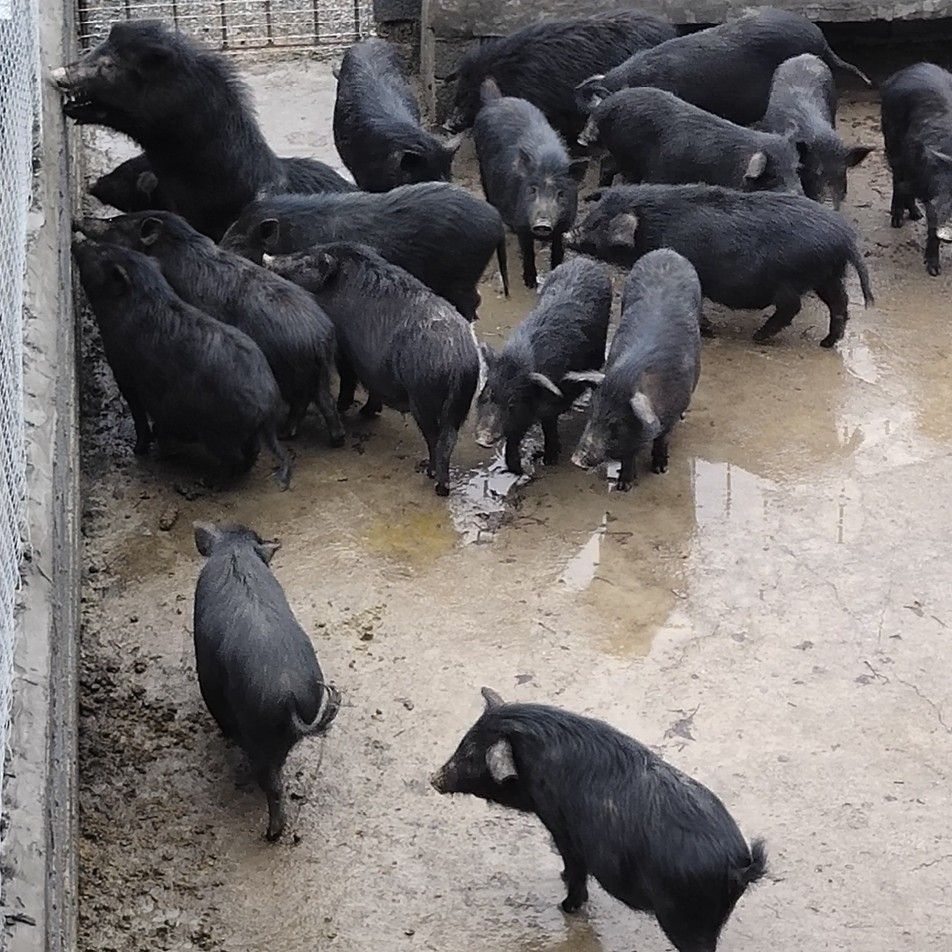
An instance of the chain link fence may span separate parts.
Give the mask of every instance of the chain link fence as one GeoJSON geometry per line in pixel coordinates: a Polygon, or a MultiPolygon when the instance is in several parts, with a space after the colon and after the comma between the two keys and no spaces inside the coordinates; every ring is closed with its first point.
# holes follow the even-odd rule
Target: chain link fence
{"type": "Polygon", "coordinates": [[[128,19],[161,19],[217,48],[227,50],[260,50],[340,48],[373,33],[374,21],[372,0],[78,0],[77,15],[80,46],[86,49],[105,39],[113,22],[128,19]]]}
{"type": "Polygon", "coordinates": [[[38,79],[38,38],[35,0],[0,0],[0,752],[0,792],[2,796],[12,688],[16,598],[19,585],[24,525],[25,473],[23,379],[23,304],[27,225],[33,173],[33,154],[39,110],[38,79]]]}

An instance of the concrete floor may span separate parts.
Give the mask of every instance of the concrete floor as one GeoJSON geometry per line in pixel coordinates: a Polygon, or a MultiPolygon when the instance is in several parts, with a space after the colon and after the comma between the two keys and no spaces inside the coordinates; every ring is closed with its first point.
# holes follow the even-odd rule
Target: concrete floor
{"type": "MultiPolygon", "coordinates": [[[[240,490],[215,493],[183,464],[133,459],[131,424],[89,337],[84,397],[85,577],[82,687],[82,949],[394,952],[660,952],[668,947],[653,920],[632,913],[596,888],[586,913],[568,918],[558,910],[560,864],[538,822],[471,800],[438,798],[426,781],[481,710],[480,685],[492,685],[508,699],[543,701],[598,716],[639,738],[720,794],[747,835],[767,837],[771,875],[743,898],[723,936],[723,950],[894,952],[952,948],[952,690],[949,673],[952,602],[948,580],[952,423],[951,252],[941,279],[927,278],[921,259],[923,227],[888,227],[889,179],[879,152],[854,174],[845,213],[857,225],[872,272],[878,304],[865,313],[854,281],[852,322],[838,351],[820,350],[826,319],[812,298],[792,328],[769,346],[751,342],[758,315],[709,311],[720,334],[704,344],[702,377],[692,408],[674,438],[668,475],[643,475],[631,494],[614,494],[604,476],[561,465],[518,485],[464,432],[452,497],[441,501],[414,468],[423,448],[413,423],[388,410],[375,424],[351,419],[347,449],[328,451],[314,422],[298,441],[293,491],[278,493],[263,461],[240,490]],[[201,564],[190,535],[193,519],[239,519],[284,542],[272,566],[347,704],[327,740],[302,742],[287,764],[291,833],[277,846],[264,842],[265,806],[202,708],[193,669],[190,627],[193,586],[201,564]]],[[[334,85],[325,67],[303,61],[255,67],[250,74],[265,129],[278,151],[336,160],[329,129],[334,85]]],[[[479,336],[499,341],[533,303],[524,288],[504,302],[494,274],[484,287],[479,336]]],[[[870,101],[846,101],[841,126],[848,141],[879,141],[877,107],[870,101]]],[[[112,165],[127,153],[96,133],[90,137],[92,163],[112,165]]],[[[578,416],[562,426],[567,445],[581,432],[578,416]]],[[[474,181],[464,155],[460,178],[474,181]]]]}

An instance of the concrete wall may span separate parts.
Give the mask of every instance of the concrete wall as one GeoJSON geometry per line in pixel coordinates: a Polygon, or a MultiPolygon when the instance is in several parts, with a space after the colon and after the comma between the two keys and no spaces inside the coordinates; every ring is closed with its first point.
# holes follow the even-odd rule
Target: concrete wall
{"type": "MultiPolygon", "coordinates": [[[[4,796],[10,831],[4,845],[4,929],[0,945],[8,952],[76,952],[78,807],[76,796],[77,653],[79,620],[79,456],[77,375],[69,248],[72,199],[68,135],[58,93],[48,82],[41,82],[42,132],[36,156],[38,166],[29,223],[24,353],[24,409],[26,422],[28,489],[28,551],[24,565],[17,645],[8,780],[4,796]]],[[[71,4],[39,4],[40,68],[58,65],[71,57],[74,33],[71,4]]]]}
{"type": "Polygon", "coordinates": [[[952,17],[952,0],[782,0],[628,0],[423,0],[421,31],[421,75],[426,106],[430,114],[442,120],[450,93],[445,81],[470,41],[475,37],[504,35],[527,24],[547,19],[565,18],[634,7],[680,24],[706,24],[720,22],[749,8],[769,6],[793,10],[821,23],[856,22],[952,17]]]}

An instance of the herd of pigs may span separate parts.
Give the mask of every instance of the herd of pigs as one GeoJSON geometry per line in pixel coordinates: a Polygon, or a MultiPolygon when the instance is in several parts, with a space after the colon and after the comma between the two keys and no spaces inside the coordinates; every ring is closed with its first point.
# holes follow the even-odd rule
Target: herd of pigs
{"type": "MultiPolygon", "coordinates": [[[[246,91],[229,62],[155,21],[121,23],[79,62],[52,72],[70,118],[124,132],[144,151],[92,185],[92,194],[126,214],[77,222],[73,252],[109,365],[134,419],[137,455],[154,442],[199,444],[234,478],[252,467],[262,441],[278,460],[277,479],[287,488],[292,468],[281,438],[294,436],[313,401],[333,446],[341,446],[358,383],[366,390],[365,418],[389,407],[411,414],[428,445],[428,471],[441,495],[449,493],[451,453],[475,398],[478,443],[505,443],[505,466],[521,474],[523,437],[540,423],[546,465],[559,460],[559,417],[590,392],[586,426],[572,460],[585,468],[620,460],[617,490],[631,488],[638,454],[650,444],[653,472],[666,471],[669,433],[687,409],[700,372],[703,297],[735,309],[774,309],[754,338],[765,341],[789,325],[812,290],[830,311],[826,348],[842,339],[849,312],[845,273],[855,268],[867,306],[872,300],[869,276],[851,228],[837,210],[846,195],[847,169],[864,160],[872,145],[843,143],[835,130],[837,98],[832,69],[867,77],[833,52],[816,26],[797,14],[767,9],[689,35],[635,11],[533,25],[470,50],[459,65],[447,134],[472,129],[486,201],[449,182],[458,141],[427,132],[397,48],[379,38],[359,42],[346,53],[339,71],[333,137],[356,186],[317,160],[277,157],[262,136],[246,91]],[[506,227],[517,235],[525,285],[536,287],[536,242],[548,243],[552,265],[532,310],[498,353],[478,342],[472,327],[481,301],[476,286],[495,255],[507,295],[506,227]],[[630,269],[609,348],[612,278],[599,259],[630,269]],[[577,222],[580,185],[593,161],[600,161],[600,188],[584,197],[588,212],[577,222]]],[[[717,796],[607,724],[542,705],[508,703],[484,688],[485,711],[431,782],[442,793],[466,793],[539,816],[564,860],[565,912],[585,903],[589,875],[630,908],[652,913],[679,952],[712,952],[736,901],[767,868],[763,841],[747,842],[717,796]]],[[[268,800],[270,841],[285,829],[280,770],[294,743],[328,729],[341,706],[268,564],[276,547],[245,526],[195,523],[195,544],[206,559],[195,594],[194,647],[202,696],[222,732],[245,750],[268,800]]],[[[892,226],[927,216],[927,272],[939,274],[939,229],[952,212],[952,74],[924,62],[900,71],[881,87],[884,146],[893,175],[892,226]]]]}

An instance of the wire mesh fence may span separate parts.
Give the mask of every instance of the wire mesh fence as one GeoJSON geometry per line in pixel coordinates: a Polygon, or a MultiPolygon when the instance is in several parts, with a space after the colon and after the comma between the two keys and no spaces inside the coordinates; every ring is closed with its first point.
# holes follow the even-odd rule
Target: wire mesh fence
{"type": "Polygon", "coordinates": [[[38,42],[35,0],[0,0],[0,797],[3,789],[3,773],[8,735],[13,672],[15,622],[14,613],[20,578],[24,516],[25,478],[23,380],[23,303],[27,224],[33,172],[33,150],[38,112],[38,42]]]}
{"type": "Polygon", "coordinates": [[[374,26],[372,0],[78,0],[77,18],[81,48],[89,48],[105,38],[113,22],[128,19],[161,19],[217,48],[227,50],[307,49],[343,47],[371,34],[374,26]]]}

